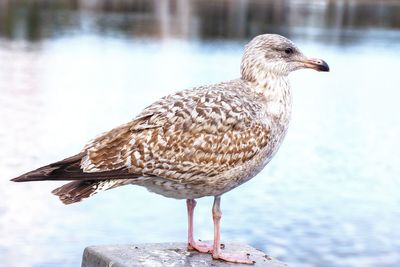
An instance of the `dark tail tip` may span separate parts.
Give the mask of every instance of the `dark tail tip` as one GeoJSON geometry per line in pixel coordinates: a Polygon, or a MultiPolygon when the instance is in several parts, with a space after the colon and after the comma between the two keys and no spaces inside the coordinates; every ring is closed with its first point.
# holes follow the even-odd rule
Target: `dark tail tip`
{"type": "Polygon", "coordinates": [[[22,182],[35,181],[35,179],[32,179],[34,178],[27,176],[29,175],[23,174],[25,175],[22,175],[18,177],[12,179],[9,181],[16,182],[22,182]]]}
{"type": "Polygon", "coordinates": [[[70,180],[70,176],[73,174],[80,174],[83,172],[80,168],[80,162],[84,154],[81,153],[76,155],[54,163],[41,167],[37,169],[21,175],[21,176],[11,179],[11,181],[16,182],[41,181],[46,180],[70,180]]]}
{"type": "Polygon", "coordinates": [[[50,165],[47,166],[45,166],[38,169],[21,175],[21,176],[12,179],[9,181],[16,182],[21,182],[38,181],[49,180],[49,174],[54,170],[58,168],[50,165]]]}

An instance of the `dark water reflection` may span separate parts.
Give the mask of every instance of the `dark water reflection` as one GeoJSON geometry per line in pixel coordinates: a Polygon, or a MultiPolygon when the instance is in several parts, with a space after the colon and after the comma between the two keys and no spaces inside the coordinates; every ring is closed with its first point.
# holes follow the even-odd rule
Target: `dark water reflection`
{"type": "Polygon", "coordinates": [[[239,0],[209,1],[194,0],[136,1],[62,1],[0,1],[0,35],[12,39],[25,39],[33,41],[86,32],[101,34],[159,38],[166,37],[176,37],[188,39],[245,39],[264,32],[279,32],[288,36],[296,35],[328,42],[342,43],[363,41],[368,37],[371,31],[382,29],[389,30],[397,30],[400,26],[400,2],[392,0],[383,1],[361,0],[357,1],[335,0],[318,1],[278,0],[257,1],[239,0]]]}
{"type": "MultiPolygon", "coordinates": [[[[222,239],[249,243],[294,266],[307,267],[331,266],[400,267],[400,141],[400,98],[398,69],[400,60],[400,3],[396,1],[170,1],[0,1],[0,266],[79,266],[83,248],[92,245],[185,240],[186,218],[184,202],[166,199],[138,187],[125,187],[105,192],[77,205],[65,206],[49,193],[58,183],[11,184],[8,179],[28,170],[70,155],[80,150],[83,144],[97,134],[129,120],[143,108],[158,98],[173,91],[196,85],[212,83],[237,77],[243,45],[253,35],[266,32],[277,32],[291,37],[307,55],[323,57],[331,65],[330,74],[300,71],[291,75],[294,97],[293,119],[287,138],[276,157],[258,177],[223,197],[222,239]]],[[[197,237],[212,239],[211,199],[201,199],[196,210],[197,237]]]]}

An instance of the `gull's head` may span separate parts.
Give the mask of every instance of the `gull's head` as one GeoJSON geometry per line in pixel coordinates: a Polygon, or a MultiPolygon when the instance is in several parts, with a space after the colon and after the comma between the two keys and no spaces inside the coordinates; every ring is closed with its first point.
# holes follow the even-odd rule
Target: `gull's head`
{"type": "Polygon", "coordinates": [[[256,37],[246,45],[241,65],[241,72],[242,78],[251,81],[257,81],[269,75],[278,76],[286,76],[291,72],[299,69],[310,68],[319,71],[329,71],[329,67],[326,62],[320,59],[310,58],[306,57],[296,46],[292,41],[280,35],[274,34],[263,34],[256,37]]]}

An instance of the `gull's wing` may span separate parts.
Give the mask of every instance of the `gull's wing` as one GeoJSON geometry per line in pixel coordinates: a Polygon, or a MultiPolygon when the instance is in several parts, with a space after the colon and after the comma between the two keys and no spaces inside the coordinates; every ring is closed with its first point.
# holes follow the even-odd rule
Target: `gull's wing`
{"type": "Polygon", "coordinates": [[[254,93],[248,92],[245,87],[227,82],[215,85],[211,87],[203,87],[187,90],[165,97],[147,108],[134,120],[101,135],[87,144],[81,153],[74,156],[27,173],[12,180],[18,182],[48,180],[59,180],[96,181],[120,179],[132,179],[145,176],[154,176],[189,183],[195,183],[205,177],[212,177],[248,161],[270,142],[270,130],[268,122],[264,121],[259,99],[254,99],[254,93]],[[228,90],[231,85],[236,91],[228,90]]]}
{"type": "Polygon", "coordinates": [[[267,123],[263,123],[260,117],[262,107],[252,97],[245,94],[241,95],[226,88],[230,84],[220,84],[213,88],[199,88],[183,91],[164,98],[144,110],[141,115],[131,122],[105,133],[92,141],[85,147],[81,165],[83,172],[92,173],[102,173],[113,172],[113,178],[119,170],[123,179],[127,171],[134,176],[156,176],[183,182],[195,182],[202,177],[211,177],[244,163],[249,160],[255,155],[270,141],[270,130],[267,123]]]}

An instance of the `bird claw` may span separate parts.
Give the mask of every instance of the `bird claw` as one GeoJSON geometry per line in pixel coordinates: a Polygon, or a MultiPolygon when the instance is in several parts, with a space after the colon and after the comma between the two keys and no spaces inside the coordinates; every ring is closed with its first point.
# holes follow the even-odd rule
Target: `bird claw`
{"type": "Polygon", "coordinates": [[[213,251],[213,246],[214,245],[199,241],[197,242],[189,243],[188,246],[188,250],[195,250],[202,253],[212,253],[213,251]]]}
{"type": "Polygon", "coordinates": [[[247,264],[251,264],[251,265],[255,264],[255,261],[249,259],[249,254],[244,255],[240,254],[229,253],[223,252],[219,252],[218,254],[214,254],[212,255],[213,259],[223,260],[223,261],[235,263],[247,264]]]}

